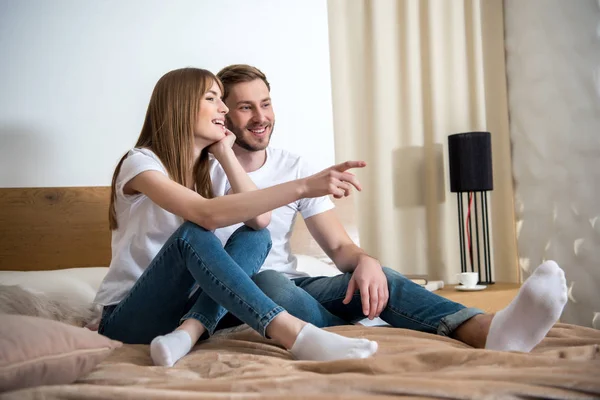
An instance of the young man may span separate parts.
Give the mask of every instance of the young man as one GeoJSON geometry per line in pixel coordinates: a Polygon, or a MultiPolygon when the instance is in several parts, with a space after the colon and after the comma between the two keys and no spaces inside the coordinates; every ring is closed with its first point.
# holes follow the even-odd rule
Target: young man
{"type": "MultiPolygon", "coordinates": [[[[566,302],[566,284],[563,271],[552,261],[542,264],[524,284],[516,298],[507,308],[493,315],[452,302],[413,283],[394,270],[384,267],[352,242],[332,210],[333,205],[329,198],[304,199],[273,211],[269,228],[272,238],[272,249],[261,270],[253,279],[266,294],[292,314],[319,327],[348,324],[365,318],[380,317],[392,326],[449,336],[475,347],[499,350],[528,352],[541,341],[559,317],[566,302]],[[307,277],[296,271],[296,260],[290,251],[289,240],[297,213],[302,215],[311,234],[343,274],[332,277],[307,277]]],[[[301,158],[284,150],[268,147],[274,127],[275,119],[268,80],[259,69],[246,65],[231,65],[221,70],[218,75],[224,85],[224,101],[230,110],[226,118],[227,127],[237,136],[234,151],[240,162],[259,189],[294,179],[309,176],[314,172],[301,158]]],[[[231,192],[230,186],[220,165],[215,162],[211,167],[214,194],[221,195],[231,192]]],[[[216,234],[224,243],[238,225],[217,230],[216,234]]]]}

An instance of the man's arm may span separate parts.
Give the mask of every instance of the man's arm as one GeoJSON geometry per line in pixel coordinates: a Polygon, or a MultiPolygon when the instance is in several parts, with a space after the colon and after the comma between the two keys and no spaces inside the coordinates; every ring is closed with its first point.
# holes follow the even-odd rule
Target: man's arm
{"type": "Polygon", "coordinates": [[[371,319],[378,317],[388,303],[389,291],[385,275],[378,260],[371,257],[353,242],[338,219],[333,209],[310,217],[305,220],[307,226],[311,234],[320,246],[333,261],[340,271],[353,273],[343,303],[348,305],[357,289],[360,291],[361,301],[364,315],[371,319]]]}
{"type": "Polygon", "coordinates": [[[359,263],[361,257],[369,257],[366,253],[352,241],[333,210],[329,210],[307,218],[305,222],[310,233],[319,245],[332,260],[338,269],[343,272],[353,272],[356,267],[359,263]]]}

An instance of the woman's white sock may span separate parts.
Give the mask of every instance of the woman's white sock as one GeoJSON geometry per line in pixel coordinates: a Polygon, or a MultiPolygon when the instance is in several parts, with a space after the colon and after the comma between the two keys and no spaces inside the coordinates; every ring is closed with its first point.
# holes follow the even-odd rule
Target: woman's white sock
{"type": "Polygon", "coordinates": [[[328,361],[346,359],[350,359],[367,358],[376,352],[378,347],[377,342],[372,341],[365,339],[359,339],[349,338],[320,329],[311,324],[306,324],[298,335],[295,342],[290,351],[296,358],[301,360],[328,361]]]}
{"type": "Polygon", "coordinates": [[[539,266],[530,277],[526,280],[513,301],[504,309],[498,312],[492,320],[486,342],[486,349],[508,351],[529,352],[544,338],[550,329],[558,320],[567,301],[567,290],[566,281],[563,270],[553,261],[547,261],[539,266]]]}
{"type": "Polygon", "coordinates": [[[191,338],[185,330],[176,330],[164,336],[159,336],[153,339],[150,346],[151,357],[155,365],[160,366],[166,366],[171,367],[182,357],[189,353],[193,345],[191,338]]]}

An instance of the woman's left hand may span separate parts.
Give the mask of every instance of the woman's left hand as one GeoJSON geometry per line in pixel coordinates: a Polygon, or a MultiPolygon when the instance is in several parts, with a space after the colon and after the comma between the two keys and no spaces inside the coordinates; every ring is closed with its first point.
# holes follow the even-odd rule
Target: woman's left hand
{"type": "Polygon", "coordinates": [[[235,143],[236,137],[229,129],[226,129],[224,137],[218,141],[214,143],[208,147],[208,151],[214,155],[218,161],[226,152],[230,151],[234,143],[235,143]]]}

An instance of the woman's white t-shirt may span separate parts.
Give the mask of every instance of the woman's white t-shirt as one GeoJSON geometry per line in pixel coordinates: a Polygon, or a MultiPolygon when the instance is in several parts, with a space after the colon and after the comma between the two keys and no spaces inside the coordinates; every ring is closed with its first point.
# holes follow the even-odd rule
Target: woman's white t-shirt
{"type": "Polygon", "coordinates": [[[123,162],[115,185],[116,193],[115,209],[118,223],[118,229],[112,231],[112,259],[109,270],[96,295],[95,302],[101,305],[110,305],[119,303],[127,294],[169,238],[184,223],[182,218],[165,210],[157,205],[144,194],[130,195],[123,194],[123,188],[127,182],[143,172],[151,170],[161,172],[168,176],[166,169],[156,154],[150,150],[136,148],[129,151],[127,157],[123,162]]]}

